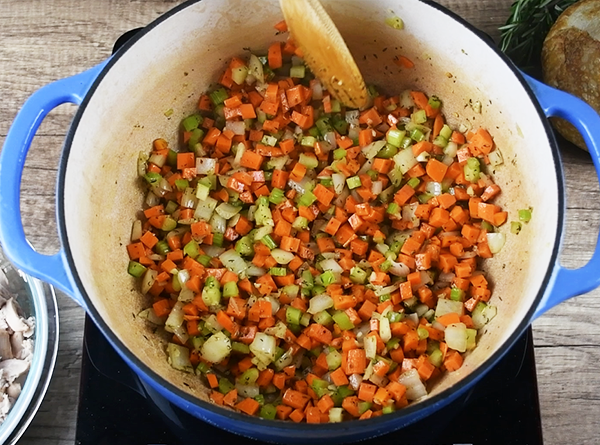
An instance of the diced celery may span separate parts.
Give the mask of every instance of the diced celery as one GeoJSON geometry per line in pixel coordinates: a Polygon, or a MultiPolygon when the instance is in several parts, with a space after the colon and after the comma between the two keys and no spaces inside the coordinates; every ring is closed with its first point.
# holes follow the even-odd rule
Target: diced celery
{"type": "Polygon", "coordinates": [[[316,141],[315,137],[311,136],[305,136],[300,140],[301,145],[309,147],[314,147],[316,141]]]}
{"type": "Polygon", "coordinates": [[[387,143],[397,148],[399,148],[405,136],[406,132],[407,131],[395,129],[390,129],[386,135],[386,139],[387,143]]]}
{"type": "Polygon", "coordinates": [[[532,213],[531,209],[522,209],[518,210],[518,216],[520,221],[527,223],[531,220],[532,213]]]}
{"type": "Polygon", "coordinates": [[[364,284],[367,278],[367,272],[358,266],[355,266],[351,269],[350,274],[350,278],[353,283],[358,284],[364,284]]]}
{"type": "Polygon", "coordinates": [[[295,65],[290,68],[290,77],[295,78],[304,78],[305,76],[305,72],[306,70],[304,65],[295,65]]]}
{"type": "Polygon", "coordinates": [[[189,132],[199,127],[203,122],[203,118],[201,115],[197,114],[192,114],[182,120],[181,124],[184,130],[185,131],[189,132]]]}
{"type": "Polygon", "coordinates": [[[224,234],[220,232],[213,232],[213,237],[212,244],[218,247],[222,247],[224,242],[224,234]]]}
{"type": "Polygon", "coordinates": [[[197,260],[199,262],[204,266],[207,267],[209,266],[212,259],[209,255],[203,254],[198,257],[197,260]]]}
{"type": "Polygon", "coordinates": [[[218,383],[219,383],[218,388],[220,393],[226,394],[228,393],[236,387],[226,378],[222,377],[220,377],[218,383]]]}
{"type": "Polygon", "coordinates": [[[385,18],[385,24],[397,30],[403,30],[404,28],[404,23],[402,19],[400,17],[396,16],[390,16],[385,18]]]}
{"type": "Polygon", "coordinates": [[[363,184],[358,176],[354,176],[347,179],[346,182],[348,186],[351,190],[359,187],[363,184]]]}
{"type": "Polygon", "coordinates": [[[128,273],[133,276],[137,278],[141,277],[145,272],[147,268],[138,262],[132,260],[130,261],[129,262],[128,269],[128,273]]]}
{"type": "Polygon", "coordinates": [[[444,139],[449,140],[451,137],[452,133],[452,129],[446,124],[445,123],[440,131],[439,135],[443,137],[444,139]]]}
{"type": "Polygon", "coordinates": [[[227,298],[234,297],[239,295],[239,290],[236,282],[234,281],[229,281],[223,284],[223,297],[227,298]]]}
{"type": "Polygon", "coordinates": [[[335,149],[333,152],[333,156],[335,160],[337,160],[344,159],[347,155],[347,150],[343,149],[335,149]]]}
{"type": "Polygon", "coordinates": [[[305,193],[300,196],[297,202],[299,206],[306,207],[308,207],[312,205],[317,199],[317,198],[312,192],[307,190],[305,193]]]}
{"type": "Polygon", "coordinates": [[[338,312],[334,313],[332,317],[335,323],[343,330],[349,330],[354,329],[354,325],[351,321],[349,317],[345,312],[341,311],[336,311],[338,312]]]}
{"type": "Polygon", "coordinates": [[[475,348],[476,346],[476,342],[477,330],[475,329],[467,328],[467,350],[471,350],[475,348]]]}
{"type": "Polygon", "coordinates": [[[278,246],[277,245],[270,235],[266,235],[260,239],[261,242],[267,246],[271,250],[276,248],[278,246]]]}
{"type": "Polygon", "coordinates": [[[251,239],[249,235],[246,235],[238,240],[236,243],[235,248],[236,252],[243,256],[248,256],[254,253],[253,244],[251,239]]]}
{"type": "Polygon", "coordinates": [[[273,276],[283,277],[287,275],[287,269],[284,267],[271,267],[269,270],[269,274],[273,276]]]}
{"type": "Polygon", "coordinates": [[[299,216],[298,215],[292,224],[292,227],[297,230],[303,230],[307,228],[308,226],[308,219],[304,217],[299,216]]]}
{"type": "Polygon", "coordinates": [[[312,390],[316,393],[317,397],[320,398],[324,396],[325,395],[330,393],[330,391],[328,387],[329,385],[327,381],[319,378],[314,378],[311,383],[310,385],[312,390]]]}
{"type": "Polygon", "coordinates": [[[259,372],[257,368],[253,367],[252,367],[243,372],[238,378],[237,380],[239,383],[246,384],[254,384],[258,378],[259,376],[259,372]]]}
{"type": "Polygon", "coordinates": [[[441,101],[437,96],[433,95],[429,97],[428,103],[432,108],[437,109],[442,105],[441,101]]]}
{"type": "Polygon", "coordinates": [[[324,286],[328,286],[336,281],[335,275],[334,275],[332,271],[328,270],[324,272],[319,276],[321,282],[324,286]]]}
{"type": "Polygon", "coordinates": [[[398,149],[397,147],[393,145],[388,143],[377,153],[376,157],[381,158],[388,159],[393,157],[398,153],[398,149]]]}
{"type": "Polygon", "coordinates": [[[332,407],[329,411],[329,422],[332,423],[337,423],[342,422],[344,409],[340,407],[332,407]]]}
{"type": "Polygon", "coordinates": [[[202,294],[202,299],[205,304],[210,307],[219,304],[221,298],[221,294],[219,282],[215,277],[210,276],[206,279],[202,294]]]}
{"type": "Polygon", "coordinates": [[[429,332],[426,328],[422,327],[418,327],[417,332],[419,340],[427,339],[429,336],[429,332]]]}
{"type": "Polygon", "coordinates": [[[442,353],[440,349],[435,349],[428,357],[428,358],[431,364],[439,368],[442,364],[443,353],[442,353]]]}
{"type": "MultiPolygon", "coordinates": [[[[275,406],[271,404],[264,404],[260,409],[259,413],[259,417],[270,420],[274,420],[276,417],[277,412],[275,406]]],[[[294,77],[299,77],[297,76],[291,76],[294,77]]],[[[296,67],[291,67],[294,68],[296,67]]]]}
{"type": "Polygon", "coordinates": [[[228,93],[227,92],[224,88],[220,88],[220,89],[214,91],[209,94],[209,96],[211,100],[215,106],[218,105],[222,104],[228,97],[228,93]]]}
{"type": "Polygon", "coordinates": [[[313,315],[313,318],[316,323],[326,326],[329,326],[333,324],[333,319],[331,315],[325,310],[324,310],[313,315]]]}
{"type": "Polygon", "coordinates": [[[191,131],[191,133],[188,142],[188,146],[191,152],[195,150],[195,146],[201,142],[204,137],[205,133],[201,128],[196,128],[191,131]]]}
{"type": "Polygon", "coordinates": [[[195,259],[200,253],[199,251],[199,247],[198,243],[194,240],[192,239],[185,245],[183,250],[185,255],[195,259]]]}
{"type": "Polygon", "coordinates": [[[286,310],[286,319],[287,323],[298,325],[300,324],[300,320],[303,314],[301,310],[297,308],[290,306],[288,306],[286,310]]]}
{"type": "Polygon", "coordinates": [[[475,182],[479,179],[480,175],[480,163],[478,159],[474,157],[470,157],[467,161],[463,168],[465,179],[471,182],[475,182]]]}
{"type": "Polygon", "coordinates": [[[450,299],[456,301],[463,301],[464,299],[464,291],[458,288],[455,287],[451,289],[450,295],[450,299]]]}
{"type": "Polygon", "coordinates": [[[512,221],[511,223],[511,227],[510,229],[511,233],[515,234],[519,234],[522,229],[522,226],[521,222],[516,221],[512,221]]]}
{"type": "Polygon", "coordinates": [[[277,205],[281,203],[286,200],[284,193],[284,191],[278,188],[273,188],[269,196],[269,201],[274,204],[277,205]]]}
{"type": "Polygon", "coordinates": [[[426,122],[427,122],[427,116],[425,110],[419,110],[411,114],[411,121],[417,124],[422,124],[426,122]]]}
{"type": "Polygon", "coordinates": [[[328,366],[328,370],[332,371],[340,367],[342,362],[342,357],[341,353],[336,350],[332,348],[331,347],[329,351],[326,355],[326,359],[328,366]]]}

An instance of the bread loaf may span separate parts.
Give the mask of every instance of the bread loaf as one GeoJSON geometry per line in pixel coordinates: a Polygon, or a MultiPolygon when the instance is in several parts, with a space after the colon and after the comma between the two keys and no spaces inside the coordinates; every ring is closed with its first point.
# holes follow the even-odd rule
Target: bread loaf
{"type": "MultiPolygon", "coordinates": [[[[568,8],[561,14],[549,32],[544,42],[542,52],[542,69],[544,82],[551,86],[570,93],[584,100],[600,114],[600,0],[581,0],[568,8]]],[[[562,136],[582,149],[587,149],[583,139],[574,126],[564,120],[556,118],[552,120],[554,127],[562,136]]]]}

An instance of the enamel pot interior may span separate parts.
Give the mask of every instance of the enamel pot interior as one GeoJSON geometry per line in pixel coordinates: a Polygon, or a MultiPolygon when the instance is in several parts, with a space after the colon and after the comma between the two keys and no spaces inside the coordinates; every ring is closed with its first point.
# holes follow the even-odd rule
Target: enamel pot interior
{"type": "MultiPolygon", "coordinates": [[[[79,111],[68,138],[60,173],[63,186],[59,193],[60,230],[76,285],[86,302],[90,314],[121,353],[157,381],[191,401],[206,407],[208,390],[200,384],[197,377],[176,371],[167,364],[164,339],[135,315],[149,305],[149,298],[143,297],[127,271],[128,258],[125,247],[129,240],[131,227],[144,198],[135,167],[139,151],[150,152],[152,141],[160,136],[176,147],[179,120],[194,111],[200,94],[215,82],[231,56],[246,56],[245,48],[263,52],[273,40],[284,40],[286,35],[276,35],[273,25],[282,19],[278,1],[205,0],[185,5],[152,24],[120,51],[92,88],[79,111]]],[[[514,341],[530,321],[556,257],[560,228],[559,211],[562,195],[557,157],[547,124],[518,74],[483,40],[477,37],[465,24],[435,6],[415,0],[393,1],[327,0],[322,2],[339,28],[368,83],[374,84],[387,93],[397,93],[409,87],[440,96],[450,125],[466,124],[488,128],[505,160],[493,173],[503,191],[498,201],[509,213],[509,220],[515,220],[518,209],[535,206],[534,217],[518,236],[509,234],[509,223],[500,229],[508,235],[503,250],[485,264],[494,292],[492,303],[498,307],[498,314],[484,329],[477,348],[468,354],[461,369],[447,375],[432,387],[429,399],[440,400],[478,375],[514,341]],[[404,19],[405,29],[400,31],[383,24],[392,13],[404,19]],[[416,63],[413,69],[399,68],[392,60],[402,54],[416,63]]]]}

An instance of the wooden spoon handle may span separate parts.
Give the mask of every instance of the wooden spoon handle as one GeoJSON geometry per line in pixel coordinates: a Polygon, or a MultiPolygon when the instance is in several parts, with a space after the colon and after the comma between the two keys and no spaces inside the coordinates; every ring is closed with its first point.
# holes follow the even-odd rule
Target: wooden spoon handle
{"type": "Polygon", "coordinates": [[[326,88],[340,101],[347,106],[355,108],[364,108],[368,103],[368,94],[364,80],[347,46],[335,25],[318,0],[280,0],[280,5],[290,33],[294,41],[303,53],[305,62],[326,88]]]}

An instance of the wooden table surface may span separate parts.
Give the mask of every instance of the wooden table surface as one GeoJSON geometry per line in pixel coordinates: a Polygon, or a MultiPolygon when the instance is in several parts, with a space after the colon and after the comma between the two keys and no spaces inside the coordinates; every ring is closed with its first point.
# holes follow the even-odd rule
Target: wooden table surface
{"type": "MultiPolygon", "coordinates": [[[[109,56],[114,42],[126,30],[145,25],[182,1],[176,0],[97,0],[92,2],[73,0],[2,0],[0,18],[0,146],[4,140],[12,120],[28,96],[45,84],[83,71],[109,56]]],[[[597,368],[600,361],[600,291],[596,290],[562,304],[534,322],[535,349],[544,439],[547,444],[596,444],[600,435],[600,373],[597,368]]],[[[25,445],[70,445],[74,443],[81,361],[84,312],[74,303],[59,291],[60,323],[60,348],[52,383],[38,414],[19,443],[25,445]]],[[[22,186],[22,213],[27,236],[36,249],[45,254],[56,252],[59,246],[56,228],[54,199],[56,171],[64,137],[75,107],[63,104],[49,115],[38,132],[27,160],[22,186]]],[[[568,202],[567,225],[562,262],[567,267],[582,266],[591,256],[600,224],[600,196],[597,178],[589,155],[566,143],[561,148],[566,178],[568,202]]],[[[511,0],[446,0],[440,1],[496,39],[498,35],[497,26],[504,23],[509,13],[511,0]]]]}

